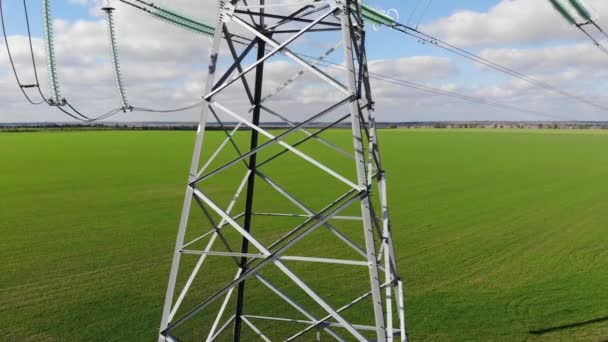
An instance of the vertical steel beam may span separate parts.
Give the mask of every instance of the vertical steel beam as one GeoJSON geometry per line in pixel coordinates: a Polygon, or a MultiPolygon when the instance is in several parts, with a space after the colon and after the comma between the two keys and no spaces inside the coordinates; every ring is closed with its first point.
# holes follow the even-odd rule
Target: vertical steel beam
{"type": "MultiPolygon", "coordinates": [[[[388,208],[388,201],[386,187],[386,175],[382,165],[381,159],[378,146],[378,135],[375,118],[375,111],[369,78],[369,73],[367,61],[367,57],[364,44],[365,38],[365,32],[362,32],[361,43],[359,48],[360,54],[360,68],[361,82],[360,86],[364,89],[367,102],[369,104],[366,108],[368,119],[369,142],[368,161],[368,181],[371,185],[375,167],[377,173],[376,177],[381,209],[382,229],[382,246],[381,251],[384,262],[385,283],[389,284],[385,289],[385,296],[386,328],[389,333],[387,337],[387,342],[394,342],[393,326],[393,300],[398,300],[399,296],[393,298],[393,289],[399,291],[396,285],[397,279],[399,278],[390,243],[392,243],[390,235],[390,218],[388,208]]],[[[406,332],[404,328],[400,333],[402,342],[406,340],[406,332]]]]}
{"type": "MultiPolygon", "coordinates": [[[[342,26],[343,43],[346,67],[346,73],[347,83],[349,91],[354,97],[350,103],[351,121],[358,185],[362,188],[369,188],[367,181],[364,150],[362,138],[361,120],[359,114],[359,107],[357,95],[357,88],[356,72],[354,64],[353,41],[351,37],[355,37],[356,32],[352,32],[353,26],[351,23],[349,1],[347,0],[343,3],[342,11],[340,15],[340,19],[342,26]]],[[[384,317],[377,259],[371,212],[371,202],[368,194],[361,201],[361,208],[363,220],[363,226],[369,270],[370,281],[372,296],[372,302],[374,313],[377,337],[377,341],[382,342],[386,342],[387,335],[384,317]]]]}
{"type": "MultiPolygon", "coordinates": [[[[257,164],[257,153],[250,155],[248,164],[250,173],[248,178],[246,198],[244,222],[244,228],[247,232],[251,231],[255,183],[257,164]]],[[[252,123],[258,127],[260,123],[261,103],[263,87],[264,69],[264,62],[257,65],[256,70],[253,100],[254,100],[254,105],[252,123]]],[[[238,342],[241,340],[242,319],[243,312],[245,288],[246,282],[244,281],[239,284],[237,292],[237,297],[234,326],[233,341],[238,342]]],[[[259,134],[257,130],[251,130],[250,147],[250,151],[258,148],[259,134]]],[[[264,56],[266,48],[266,44],[264,40],[259,40],[257,46],[257,60],[261,60],[264,56]]],[[[249,247],[249,240],[243,237],[241,249],[241,253],[248,253],[249,247]]],[[[246,271],[247,257],[243,256],[240,261],[240,267],[242,271],[246,271]]],[[[259,27],[260,31],[265,28],[259,27]]]]}
{"type": "MultiPolygon", "coordinates": [[[[181,254],[180,251],[183,245],[194,193],[192,186],[188,185],[186,189],[178,232],[176,240],[175,246],[164,304],[160,328],[160,331],[167,329],[169,324],[169,319],[171,312],[179,267],[181,254]]],[[[188,184],[195,180],[199,167],[204,135],[209,112],[209,108],[208,104],[204,103],[201,110],[191,165],[188,178],[188,184]]],[[[214,35],[210,57],[208,74],[207,76],[204,94],[209,93],[212,89],[222,37],[222,29],[223,23],[218,21],[214,35]]],[[[160,342],[165,341],[165,337],[159,334],[158,341],[160,342]]]]}
{"type": "MultiPolygon", "coordinates": [[[[370,137],[369,164],[375,163],[377,171],[377,186],[380,202],[383,228],[382,232],[385,273],[385,282],[390,285],[385,288],[387,323],[387,331],[392,331],[393,327],[393,313],[392,300],[394,299],[397,305],[400,333],[399,340],[402,342],[407,342],[409,338],[405,322],[405,307],[403,287],[403,283],[399,274],[392,237],[390,215],[388,205],[387,177],[383,165],[379,147],[379,141],[375,117],[375,111],[374,104],[369,76],[369,71],[366,51],[363,45],[360,47],[361,55],[362,80],[368,104],[367,109],[370,137]]],[[[393,335],[389,333],[388,342],[394,341],[393,335]]],[[[365,37],[365,32],[362,32],[362,42],[365,37]]]]}

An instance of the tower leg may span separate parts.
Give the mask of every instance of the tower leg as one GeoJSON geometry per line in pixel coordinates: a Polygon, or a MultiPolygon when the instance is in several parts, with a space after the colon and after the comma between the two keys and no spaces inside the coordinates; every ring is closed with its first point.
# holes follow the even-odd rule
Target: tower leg
{"type": "MultiPolygon", "coordinates": [[[[160,331],[167,329],[169,324],[178,272],[180,263],[181,253],[181,249],[183,245],[193,198],[194,190],[189,184],[186,189],[177,237],[171,267],[163,309],[161,322],[160,331]]],[[[204,135],[210,109],[207,101],[202,106],[191,165],[188,178],[188,184],[196,179],[199,167],[204,135]]],[[[221,44],[222,32],[219,28],[223,25],[218,23],[218,29],[216,29],[213,40],[209,64],[209,69],[206,81],[205,90],[204,94],[209,93],[212,89],[215,77],[219,49],[221,44]]],[[[161,342],[166,340],[165,336],[159,335],[158,341],[161,342]]]]}
{"type": "MultiPolygon", "coordinates": [[[[244,228],[247,232],[251,231],[253,207],[255,183],[257,175],[257,154],[251,154],[248,165],[250,172],[247,187],[244,222],[244,228]]],[[[258,127],[260,119],[262,92],[264,72],[264,61],[256,66],[253,116],[252,123],[258,127]]],[[[242,281],[238,286],[233,338],[234,342],[239,342],[241,338],[242,319],[244,303],[245,286],[246,282],[242,281]]],[[[250,150],[256,149],[258,145],[259,132],[256,130],[251,130],[250,150]]],[[[258,41],[257,59],[260,60],[265,54],[266,45],[264,41],[258,41]]],[[[241,253],[247,254],[249,250],[249,241],[245,238],[242,239],[241,253]]],[[[243,256],[240,261],[240,267],[243,272],[246,271],[247,257],[243,256]]]]}
{"type": "Polygon", "coordinates": [[[368,67],[366,50],[364,44],[366,32],[362,32],[360,51],[362,78],[363,86],[367,100],[367,111],[369,130],[369,137],[368,178],[370,183],[372,182],[373,172],[376,172],[377,189],[379,196],[381,209],[383,252],[385,275],[385,283],[390,285],[386,287],[385,291],[388,339],[389,342],[394,341],[393,326],[393,300],[395,301],[399,322],[399,340],[402,342],[408,341],[408,334],[405,322],[405,305],[403,283],[398,270],[392,237],[390,215],[388,205],[387,182],[387,176],[383,166],[382,159],[379,148],[379,141],[376,123],[374,105],[368,67]]]}
{"type": "Polygon", "coordinates": [[[363,226],[367,256],[367,260],[369,265],[369,273],[377,338],[378,342],[386,342],[387,338],[387,334],[384,317],[378,267],[374,234],[373,230],[372,213],[369,195],[370,186],[367,181],[366,166],[362,136],[361,122],[356,75],[354,63],[353,42],[354,33],[352,29],[350,14],[350,7],[346,4],[343,9],[340,18],[342,27],[343,43],[346,66],[347,85],[352,97],[349,107],[351,115],[351,122],[354,145],[355,160],[358,184],[360,188],[365,188],[368,192],[365,197],[361,200],[361,210],[363,221],[363,226]]]}

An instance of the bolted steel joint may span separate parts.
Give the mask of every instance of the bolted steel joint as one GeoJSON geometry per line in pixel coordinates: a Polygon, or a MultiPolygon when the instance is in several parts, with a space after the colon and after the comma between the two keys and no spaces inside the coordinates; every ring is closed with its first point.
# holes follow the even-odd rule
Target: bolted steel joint
{"type": "Polygon", "coordinates": [[[231,20],[234,12],[236,8],[235,4],[225,1],[220,1],[219,3],[218,16],[218,22],[229,23],[231,20]]]}

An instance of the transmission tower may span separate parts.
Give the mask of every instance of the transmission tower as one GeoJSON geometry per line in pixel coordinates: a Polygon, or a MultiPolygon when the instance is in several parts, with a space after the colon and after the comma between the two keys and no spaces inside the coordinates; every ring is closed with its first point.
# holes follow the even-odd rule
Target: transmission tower
{"type": "Polygon", "coordinates": [[[218,9],[200,118],[161,321],[159,341],[214,340],[253,341],[331,340],[346,341],[407,341],[403,284],[398,272],[388,212],[386,175],[379,152],[373,101],[368,75],[363,16],[360,0],[324,0],[281,2],[218,0],[218,9]],[[274,95],[287,87],[291,90],[303,89],[320,91],[322,108],[304,113],[314,107],[305,104],[281,113],[273,107],[274,95]],[[295,52],[305,42],[324,42],[337,39],[337,44],[316,60],[295,52]],[[269,73],[278,74],[287,61],[302,69],[279,87],[268,79],[269,73]],[[213,152],[205,129],[214,118],[225,132],[225,139],[213,152]],[[334,52],[345,67],[343,71],[333,72],[319,68],[319,62],[334,52]],[[341,124],[348,124],[348,146],[331,140],[328,130],[341,124]],[[262,124],[265,118],[282,121],[287,128],[281,131],[265,129],[262,124]],[[234,184],[229,196],[225,184],[234,184]]]}

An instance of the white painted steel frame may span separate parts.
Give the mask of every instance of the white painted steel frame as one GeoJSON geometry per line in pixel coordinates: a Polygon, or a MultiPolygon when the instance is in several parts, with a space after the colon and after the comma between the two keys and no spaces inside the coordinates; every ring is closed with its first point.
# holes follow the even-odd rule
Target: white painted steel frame
{"type": "Polygon", "coordinates": [[[321,329],[338,341],[352,340],[367,341],[362,331],[374,331],[377,341],[393,341],[396,335],[400,341],[407,341],[403,282],[398,273],[390,225],[386,177],[381,162],[365,53],[363,23],[359,15],[351,12],[351,5],[360,6],[360,0],[327,0],[292,3],[301,6],[298,16],[286,17],[274,25],[263,28],[265,13],[278,6],[270,6],[260,0],[259,5],[241,6],[241,1],[218,0],[220,11],[213,39],[204,99],[207,103],[202,107],[189,176],[164,304],[159,337],[159,341],[171,341],[171,331],[206,309],[213,302],[223,296],[223,301],[207,334],[206,341],[214,341],[238,318],[232,315],[222,324],[222,320],[236,286],[250,278],[256,279],[306,318],[285,318],[244,314],[238,317],[262,340],[271,341],[252,320],[268,320],[309,325],[305,329],[284,339],[291,342],[311,331],[316,331],[318,340],[321,329]],[[276,136],[214,98],[240,79],[251,102],[251,92],[245,76],[272,57],[280,54],[287,57],[302,67],[302,71],[282,85],[278,92],[292,84],[306,70],[348,97],[337,104],[301,123],[296,122],[262,104],[276,93],[263,97],[259,103],[252,103],[253,108],[258,107],[289,125],[289,129],[283,134],[276,136]],[[286,150],[261,163],[265,165],[283,153],[290,152],[346,185],[349,190],[317,213],[260,171],[247,164],[244,159],[274,144],[282,146],[286,150]],[[286,217],[301,217],[307,220],[269,246],[264,246],[255,236],[255,231],[248,232],[237,221],[244,213],[232,216],[232,212],[252,173],[300,209],[299,213],[250,212],[251,216],[286,217]],[[367,267],[369,275],[369,292],[335,309],[289,268],[282,261],[290,261],[367,267]],[[328,56],[330,52],[323,54],[318,61],[307,62],[288,47],[308,32],[315,32],[315,26],[329,25],[327,18],[337,19],[342,35],[341,45],[344,50],[346,84],[342,83],[318,67],[320,61],[328,56]],[[177,320],[177,313],[207,258],[211,257],[250,258],[245,269],[237,267],[233,281],[177,320]],[[352,260],[286,255],[290,248],[320,227],[325,227],[365,260],[352,260]],[[345,117],[312,134],[304,125],[317,119],[343,106],[350,112],[354,151],[352,155],[319,136],[326,129],[342,121],[345,117]],[[248,168],[227,208],[223,209],[199,188],[199,183],[242,160],[248,168]],[[327,147],[354,160],[357,179],[352,180],[318,161],[295,147],[309,139],[315,139],[327,147]],[[320,320],[258,273],[268,265],[274,265],[313,301],[328,314],[320,320]],[[200,162],[206,126],[210,112],[219,121],[215,108],[237,120],[238,124],[230,132],[226,131],[226,138],[200,169],[200,162]],[[236,56],[228,27],[230,21],[273,48],[243,70],[243,57],[236,56]],[[193,198],[198,202],[213,227],[210,231],[184,244],[193,198]],[[354,324],[340,314],[367,298],[372,298],[374,325],[354,324]],[[245,126],[267,137],[271,141],[244,153],[239,151],[233,139],[240,128],[245,126]],[[234,60],[229,72],[239,71],[233,78],[222,77],[221,84],[214,84],[222,38],[227,40],[234,60]],[[331,219],[360,222],[366,247],[360,247],[330,223],[331,219]],[[173,301],[182,253],[200,255],[177,299],[173,301]],[[235,253],[221,234],[229,226],[251,244],[259,253],[235,253]],[[306,18],[315,15],[281,43],[272,36],[272,29],[296,19],[306,18]],[[206,175],[204,173],[230,142],[237,149],[238,158],[206,175]],[[381,207],[379,218],[375,217],[370,195],[375,180],[381,207]],[[339,215],[341,211],[355,202],[360,202],[361,217],[339,215]],[[283,140],[287,135],[298,130],[308,137],[294,145],[283,140]],[[234,12],[234,8],[247,10],[253,22],[248,23],[234,12]],[[218,238],[228,248],[228,252],[213,251],[213,247],[218,238]],[[194,249],[195,244],[211,236],[203,250],[194,249]],[[350,335],[346,339],[331,328],[343,329],[350,335]],[[398,330],[394,328],[393,318],[395,306],[399,324],[398,330]],[[251,9],[259,9],[259,23],[255,22],[251,9]],[[220,222],[216,224],[206,208],[220,217],[220,222]],[[366,158],[363,140],[367,136],[368,154],[366,158]],[[384,272],[383,284],[380,283],[380,272],[384,272]],[[376,241],[380,241],[380,248],[376,251],[376,241]],[[364,109],[367,115],[367,122],[362,114],[364,109]]]}

